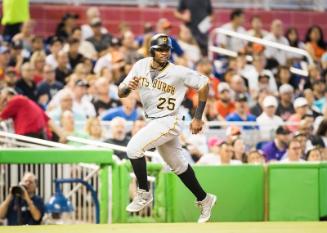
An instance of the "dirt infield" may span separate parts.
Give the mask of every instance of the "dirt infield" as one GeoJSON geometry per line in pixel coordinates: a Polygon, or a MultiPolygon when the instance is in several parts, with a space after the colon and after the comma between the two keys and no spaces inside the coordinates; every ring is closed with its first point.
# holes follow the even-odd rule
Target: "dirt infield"
{"type": "Polygon", "coordinates": [[[4,232],[9,233],[13,232],[18,233],[176,233],[185,233],[183,232],[192,233],[327,233],[327,222],[261,222],[259,223],[210,223],[204,224],[186,223],[164,224],[123,224],[101,225],[79,225],[35,226],[9,227],[0,227],[0,233],[4,232]]]}

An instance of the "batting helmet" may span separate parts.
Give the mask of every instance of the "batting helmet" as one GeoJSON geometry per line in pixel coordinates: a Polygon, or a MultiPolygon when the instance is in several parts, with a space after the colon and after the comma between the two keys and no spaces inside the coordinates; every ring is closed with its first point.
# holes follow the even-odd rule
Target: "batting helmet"
{"type": "Polygon", "coordinates": [[[171,40],[169,36],[165,34],[155,34],[151,39],[150,48],[150,52],[153,57],[154,55],[154,50],[161,48],[166,48],[170,49],[172,48],[172,44],[171,40]]]}

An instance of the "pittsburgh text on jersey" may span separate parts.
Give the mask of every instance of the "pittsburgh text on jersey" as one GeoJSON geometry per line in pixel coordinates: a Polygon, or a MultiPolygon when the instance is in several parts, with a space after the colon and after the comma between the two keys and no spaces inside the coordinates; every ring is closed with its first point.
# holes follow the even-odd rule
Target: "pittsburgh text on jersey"
{"type": "MultiPolygon", "coordinates": [[[[174,95],[175,91],[175,87],[164,82],[160,80],[156,79],[155,79],[152,84],[152,87],[167,93],[174,95]]],[[[141,77],[140,80],[140,86],[145,87],[149,87],[150,83],[149,82],[145,77],[141,77]]]]}

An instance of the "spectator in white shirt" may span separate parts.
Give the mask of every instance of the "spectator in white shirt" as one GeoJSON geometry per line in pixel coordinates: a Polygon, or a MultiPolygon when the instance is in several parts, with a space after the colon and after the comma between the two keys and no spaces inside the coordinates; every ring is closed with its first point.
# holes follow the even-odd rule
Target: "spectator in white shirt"
{"type": "MultiPolygon", "coordinates": [[[[239,33],[246,34],[246,30],[243,26],[244,22],[244,13],[241,9],[237,9],[233,11],[232,12],[230,16],[230,22],[227,23],[221,26],[221,28],[226,30],[233,31],[239,33]]],[[[241,50],[246,46],[246,41],[242,40],[228,36],[221,34],[219,34],[217,44],[222,47],[233,51],[237,52],[241,50]]]]}
{"type": "Polygon", "coordinates": [[[301,159],[302,155],[302,151],[301,144],[298,140],[294,139],[292,140],[291,140],[288,146],[287,152],[286,153],[281,161],[283,163],[298,163],[305,162],[303,161],[305,160],[301,159]]]}
{"type": "Polygon", "coordinates": [[[84,114],[86,118],[94,117],[96,116],[96,112],[94,107],[92,103],[88,100],[86,95],[88,86],[90,85],[85,81],[83,80],[77,80],[72,90],[73,91],[74,101],[73,106],[74,104],[74,109],[78,109],[84,114]]]}
{"type": "MultiPolygon", "coordinates": [[[[92,37],[94,34],[94,33],[91,26],[90,25],[93,19],[101,17],[99,9],[96,7],[91,7],[87,9],[86,13],[87,21],[88,23],[81,26],[82,33],[82,37],[84,41],[85,40],[92,37]]],[[[103,34],[107,34],[108,32],[106,28],[105,27],[101,27],[101,33],[103,34]]]]}
{"type": "Polygon", "coordinates": [[[269,141],[273,140],[273,134],[278,127],[283,124],[283,121],[279,116],[275,115],[278,104],[278,103],[277,99],[273,96],[266,96],[263,102],[263,113],[257,118],[257,122],[260,128],[261,135],[261,139],[264,141],[269,141]]]}
{"type": "Polygon", "coordinates": [[[241,164],[241,162],[237,160],[232,160],[233,154],[233,149],[232,145],[226,142],[222,142],[219,146],[218,154],[209,154],[203,155],[197,163],[197,164],[204,165],[220,165],[237,164],[241,164]]]}
{"type": "Polygon", "coordinates": [[[58,64],[57,58],[58,60],[58,54],[61,50],[63,48],[63,44],[62,40],[58,37],[55,36],[51,39],[50,44],[50,52],[51,52],[46,58],[46,63],[52,66],[54,69],[57,68],[58,64]]]}
{"type": "Polygon", "coordinates": [[[269,92],[277,94],[277,84],[272,72],[269,70],[265,69],[266,61],[266,59],[263,54],[258,54],[253,56],[253,60],[252,65],[246,65],[241,71],[241,75],[247,79],[248,80],[249,88],[252,94],[257,93],[259,93],[258,92],[260,88],[259,81],[259,77],[262,76],[267,76],[269,80],[268,82],[267,89],[269,92]]]}
{"type": "MultiPolygon", "coordinates": [[[[265,50],[265,55],[268,60],[268,66],[272,68],[274,68],[279,65],[287,65],[287,61],[289,58],[289,54],[284,50],[279,49],[267,46],[265,50]]],[[[289,43],[284,34],[283,24],[281,20],[277,19],[276,19],[272,22],[271,27],[271,32],[263,39],[267,40],[289,46],[289,43]]]]}

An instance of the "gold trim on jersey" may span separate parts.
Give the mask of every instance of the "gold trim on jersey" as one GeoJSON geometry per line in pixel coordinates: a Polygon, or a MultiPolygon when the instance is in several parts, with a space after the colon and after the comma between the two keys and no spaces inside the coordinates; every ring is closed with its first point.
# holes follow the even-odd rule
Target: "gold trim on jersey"
{"type": "MultiPolygon", "coordinates": [[[[152,82],[152,88],[153,88],[157,89],[166,93],[170,93],[172,95],[176,94],[175,93],[175,87],[164,82],[160,80],[156,79],[152,82]]],[[[147,89],[151,85],[148,79],[144,77],[140,77],[140,86],[143,87],[147,87],[147,89]]]]}
{"type": "Polygon", "coordinates": [[[159,134],[161,135],[147,143],[142,147],[141,151],[144,153],[145,153],[145,148],[149,145],[157,141],[162,137],[168,135],[171,130],[175,130],[176,126],[178,122],[178,118],[179,117],[175,116],[175,120],[172,128],[169,128],[166,132],[159,134]]]}

